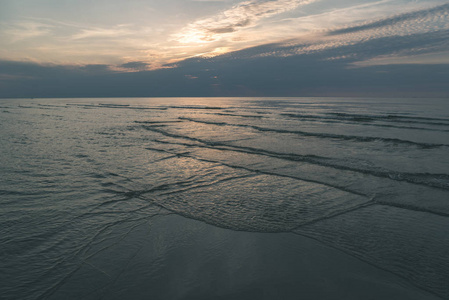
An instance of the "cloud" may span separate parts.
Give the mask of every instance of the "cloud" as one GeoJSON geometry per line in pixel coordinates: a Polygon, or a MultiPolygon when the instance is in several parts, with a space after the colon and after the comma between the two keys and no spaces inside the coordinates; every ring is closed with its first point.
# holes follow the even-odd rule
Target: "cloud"
{"type": "MultiPolygon", "coordinates": [[[[242,53],[234,53],[234,57],[227,56],[208,59],[195,58],[182,63],[176,68],[149,71],[121,73],[113,71],[113,66],[106,67],[98,67],[98,72],[91,72],[82,67],[70,66],[44,65],[0,61],[0,97],[149,97],[170,96],[174,97],[219,96],[381,96],[389,97],[400,96],[449,97],[449,64],[432,64],[378,65],[360,68],[347,68],[348,64],[358,60],[353,57],[343,57],[348,53],[355,53],[364,58],[374,57],[378,53],[361,53],[361,49],[366,46],[375,49],[383,44],[391,42],[394,38],[386,38],[367,42],[372,44],[347,46],[337,49],[328,49],[322,52],[281,58],[275,57],[260,57],[249,59],[237,59],[242,53]],[[2,74],[8,74],[17,78],[8,77],[2,82],[2,74]],[[326,60],[324,58],[342,56],[334,60],[326,60]],[[26,74],[29,78],[19,78],[26,74]]],[[[251,50],[259,51],[270,45],[251,50]]]]}
{"type": "Polygon", "coordinates": [[[132,61],[134,62],[130,62],[114,67],[117,71],[133,71],[131,72],[143,71],[148,70],[151,66],[150,64],[142,61],[132,61]]]}
{"type": "Polygon", "coordinates": [[[147,67],[148,65],[148,63],[139,61],[134,61],[136,62],[130,62],[120,65],[119,67],[130,69],[142,69],[147,67]]]}
{"type": "MultiPolygon", "coordinates": [[[[406,94],[408,88],[420,88],[421,93],[447,95],[449,77],[446,63],[449,59],[449,4],[430,7],[422,2],[408,6],[404,13],[397,14],[398,2],[386,0],[323,10],[328,0],[301,9],[301,13],[292,10],[312,1],[272,0],[242,2],[219,14],[190,23],[177,37],[186,38],[188,32],[199,44],[181,44],[176,41],[154,43],[149,40],[153,29],[132,25],[92,26],[79,26],[75,24],[48,22],[49,27],[34,26],[36,34],[54,37],[58,44],[47,44],[48,39],[38,45],[28,44],[35,54],[49,55],[63,65],[23,64],[8,62],[24,56],[9,57],[0,63],[0,79],[4,96],[12,95],[49,96],[111,96],[166,96],[315,95],[334,92],[339,95],[366,95],[373,92],[373,86],[382,87],[385,94],[395,90],[393,86],[397,83],[397,91],[406,94]],[[71,62],[58,53],[78,59],[76,65],[71,62]],[[377,74],[388,74],[392,76],[381,78],[377,74]],[[401,83],[394,76],[405,78],[401,83]],[[80,60],[86,56],[93,60],[80,60]],[[435,86],[435,93],[428,87],[435,86]],[[295,38],[286,40],[290,35],[295,38]],[[320,13],[311,15],[311,11],[320,13]],[[416,72],[413,76],[408,72],[416,72]]],[[[0,46],[0,54],[5,52],[0,46]]]]}
{"type": "Polygon", "coordinates": [[[9,42],[14,43],[28,39],[33,38],[45,36],[51,34],[54,26],[38,22],[30,21],[24,21],[24,22],[8,24],[0,24],[4,27],[3,32],[9,42]]]}
{"type": "Polygon", "coordinates": [[[301,5],[312,3],[317,0],[253,0],[240,3],[225,11],[217,15],[205,19],[199,20],[188,25],[179,33],[174,35],[175,40],[184,43],[200,43],[211,42],[219,40],[223,34],[233,33],[243,28],[254,25],[259,20],[292,10],[301,5]]]}
{"type": "Polygon", "coordinates": [[[133,61],[144,61],[151,62],[155,68],[162,65],[166,62],[167,55],[160,49],[155,49],[155,39],[153,35],[157,29],[129,24],[121,24],[109,26],[94,26],[69,22],[63,22],[51,19],[33,18],[35,19],[18,20],[9,24],[0,22],[0,59],[22,61],[26,60],[44,63],[73,64],[118,64],[133,61]]]}
{"type": "Polygon", "coordinates": [[[129,25],[123,24],[119,25],[117,25],[112,28],[94,28],[84,29],[80,32],[70,37],[75,40],[82,39],[96,38],[94,39],[103,38],[115,38],[119,36],[134,35],[135,33],[136,32],[129,28],[129,25]]]}
{"type": "Polygon", "coordinates": [[[418,21],[422,22],[427,20],[431,18],[433,22],[438,21],[438,19],[447,19],[449,12],[449,4],[442,5],[431,8],[402,14],[380,20],[368,22],[364,24],[340,29],[329,32],[329,35],[337,35],[375,29],[381,28],[389,26],[393,26],[408,21],[418,21]]]}
{"type": "Polygon", "coordinates": [[[400,54],[400,53],[392,55],[379,55],[375,57],[361,61],[354,62],[352,65],[359,67],[368,67],[373,66],[392,65],[414,64],[429,65],[433,64],[440,65],[444,64],[449,65],[449,51],[439,52],[425,53],[413,55],[407,54],[406,53],[400,54]]]}
{"type": "Polygon", "coordinates": [[[90,64],[81,66],[76,66],[70,67],[73,69],[81,71],[81,72],[85,72],[89,74],[101,74],[108,73],[110,70],[110,66],[105,64],[90,64]]]}
{"type": "Polygon", "coordinates": [[[207,5],[209,16],[186,24],[180,18],[179,23],[169,25],[165,24],[139,23],[132,19],[120,19],[120,22],[84,22],[69,20],[55,20],[54,17],[17,19],[7,24],[3,23],[0,29],[0,58],[7,60],[28,60],[45,63],[78,64],[116,64],[115,70],[125,72],[159,68],[192,57],[211,57],[234,51],[289,39],[295,39],[295,48],[279,47],[268,53],[258,53],[258,55],[273,55],[282,56],[306,54],[386,36],[404,35],[445,29],[448,25],[448,4],[416,12],[409,11],[437,1],[387,0],[365,0],[356,4],[348,0],[337,3],[331,0],[227,0],[217,2],[213,5],[207,5]],[[132,68],[119,67],[121,63],[142,61],[149,65],[132,68]],[[404,14],[381,18],[397,11],[408,11],[404,14]],[[217,13],[216,9],[226,6],[229,8],[217,13]],[[317,4],[303,6],[313,2],[317,4]]]}
{"type": "Polygon", "coordinates": [[[401,57],[402,63],[407,55],[412,59],[413,55],[436,52],[443,52],[449,50],[449,3],[431,8],[400,14],[370,22],[365,22],[332,30],[319,32],[306,41],[302,39],[292,40],[284,43],[276,44],[272,47],[254,54],[254,56],[269,56],[284,57],[300,55],[310,55],[314,53],[324,53],[328,50],[335,49],[356,49],[358,52],[346,53],[334,53],[329,57],[324,59],[347,57],[363,59],[364,55],[369,54],[369,59],[381,54],[385,63],[385,55],[401,57]],[[378,43],[381,39],[385,44],[378,43]]]}

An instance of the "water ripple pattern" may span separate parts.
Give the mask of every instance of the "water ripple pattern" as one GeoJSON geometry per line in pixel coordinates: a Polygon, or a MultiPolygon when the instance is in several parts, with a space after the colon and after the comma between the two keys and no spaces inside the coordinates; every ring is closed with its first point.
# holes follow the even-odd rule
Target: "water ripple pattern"
{"type": "MultiPolygon", "coordinates": [[[[243,98],[125,99],[0,99],[0,126],[2,162],[0,166],[0,241],[1,247],[0,299],[57,299],[60,292],[72,290],[89,270],[105,280],[99,287],[105,289],[117,283],[143,246],[138,243],[132,245],[130,251],[114,258],[117,264],[106,263],[107,254],[116,244],[143,229],[150,231],[154,219],[175,215],[236,231],[298,235],[309,237],[376,267],[399,276],[416,287],[443,299],[449,298],[449,99],[431,99],[243,98]]],[[[91,286],[86,282],[86,299],[97,299],[98,286],[91,286]]]]}

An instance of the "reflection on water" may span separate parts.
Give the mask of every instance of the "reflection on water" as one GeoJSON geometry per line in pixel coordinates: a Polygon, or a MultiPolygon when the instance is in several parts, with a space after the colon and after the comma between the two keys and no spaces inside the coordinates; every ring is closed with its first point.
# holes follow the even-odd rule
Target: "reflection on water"
{"type": "Polygon", "coordinates": [[[0,293],[6,299],[70,298],[101,299],[117,298],[194,299],[221,297],[232,299],[265,298],[295,298],[300,294],[309,299],[328,299],[337,294],[342,299],[380,298],[401,299],[449,298],[447,283],[449,276],[448,234],[449,198],[449,102],[436,99],[262,99],[188,98],[182,99],[77,99],[1,100],[0,125],[2,160],[0,190],[0,241],[2,245],[2,269],[0,293]]]}

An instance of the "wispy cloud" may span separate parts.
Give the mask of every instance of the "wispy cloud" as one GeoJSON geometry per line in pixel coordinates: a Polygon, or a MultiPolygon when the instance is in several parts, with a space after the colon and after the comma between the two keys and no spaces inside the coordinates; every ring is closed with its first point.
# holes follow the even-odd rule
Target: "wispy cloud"
{"type": "Polygon", "coordinates": [[[98,38],[114,38],[122,36],[130,35],[134,35],[135,32],[130,25],[126,24],[121,24],[115,26],[111,28],[94,28],[84,29],[80,32],[73,35],[71,38],[75,40],[81,39],[98,38]]]}
{"type": "MultiPolygon", "coordinates": [[[[310,39],[291,40],[286,43],[279,44],[269,51],[259,53],[255,56],[271,56],[284,57],[298,55],[307,55],[344,47],[354,46],[358,44],[363,44],[364,48],[357,48],[360,52],[370,53],[370,65],[375,61],[382,61],[382,63],[393,62],[396,57],[403,63],[408,56],[412,59],[414,55],[436,52],[444,52],[449,49],[449,3],[435,7],[399,14],[384,18],[355,24],[317,33],[310,39]],[[391,40],[389,44],[381,45],[373,42],[382,39],[396,37],[396,40],[391,40]],[[380,60],[372,60],[377,55],[382,56],[380,60]],[[385,55],[391,55],[391,59],[387,59],[385,55]]],[[[329,57],[328,59],[347,58],[349,53],[329,57]]],[[[351,53],[350,58],[356,58],[358,53],[351,53]]],[[[361,63],[360,66],[369,65],[361,63]]]]}
{"type": "Polygon", "coordinates": [[[407,13],[401,14],[391,17],[384,19],[373,21],[369,21],[357,26],[353,26],[332,31],[328,34],[336,35],[356,32],[369,30],[387,27],[397,25],[401,23],[403,24],[411,21],[418,25],[422,28],[423,23],[426,22],[432,21],[433,26],[437,28],[442,25],[448,25],[444,24],[449,14],[449,4],[442,5],[431,8],[407,13]]]}
{"type": "Polygon", "coordinates": [[[412,55],[403,55],[399,54],[387,55],[380,55],[373,58],[368,59],[352,63],[353,66],[358,67],[380,66],[385,65],[400,65],[404,64],[411,65],[419,64],[432,65],[436,65],[449,64],[449,51],[445,51],[443,52],[436,52],[420,54],[412,55]]]}
{"type": "Polygon", "coordinates": [[[51,34],[54,27],[52,25],[39,22],[31,21],[25,21],[20,23],[12,24],[2,24],[4,29],[3,33],[8,42],[14,43],[32,38],[40,37],[45,36],[51,34]]]}
{"type": "Polygon", "coordinates": [[[94,26],[87,24],[60,21],[51,19],[28,18],[30,19],[22,19],[0,26],[0,58],[10,60],[66,64],[81,64],[114,63],[119,64],[131,61],[152,60],[153,67],[161,66],[165,57],[161,54],[159,59],[154,59],[155,50],[153,46],[157,30],[152,28],[130,24],[118,24],[110,26],[94,26]]]}
{"type": "Polygon", "coordinates": [[[316,1],[317,0],[253,0],[240,3],[221,13],[208,18],[199,20],[188,25],[179,33],[174,35],[175,40],[184,43],[203,43],[217,41],[224,35],[235,32],[243,28],[255,25],[259,20],[292,10],[300,6],[316,1]]]}
{"type": "MultiPolygon", "coordinates": [[[[374,61],[390,62],[386,55],[399,59],[435,52],[444,53],[449,47],[444,39],[449,28],[449,2],[441,0],[367,0],[361,1],[303,0],[191,0],[187,2],[216,2],[209,5],[192,4],[206,8],[199,18],[176,19],[178,23],[147,23],[126,18],[104,22],[80,22],[76,19],[58,19],[56,15],[33,17],[18,17],[10,22],[0,22],[0,59],[65,64],[100,64],[115,65],[115,70],[126,72],[162,68],[169,64],[173,65],[188,58],[207,58],[220,56],[244,49],[251,49],[260,45],[259,51],[245,51],[235,54],[241,57],[284,57],[327,52],[330,56],[322,58],[327,61],[364,59],[374,61]],[[376,48],[359,49],[355,46],[388,37],[402,37],[404,47],[376,44],[376,48]],[[370,57],[362,57],[357,53],[340,53],[326,50],[352,47],[370,53],[370,57]],[[383,59],[372,60],[377,55],[383,59]]],[[[186,16],[190,12],[181,12],[186,16]]]]}

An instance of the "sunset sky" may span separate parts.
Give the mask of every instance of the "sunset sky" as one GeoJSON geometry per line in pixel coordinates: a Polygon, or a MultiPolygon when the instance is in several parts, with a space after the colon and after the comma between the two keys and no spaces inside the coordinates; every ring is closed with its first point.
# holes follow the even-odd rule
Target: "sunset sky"
{"type": "Polygon", "coordinates": [[[130,0],[126,1],[110,0],[0,0],[0,97],[151,96],[334,96],[449,96],[449,1],[425,0],[340,1],[330,0],[252,0],[248,1],[228,0],[130,0]]]}

